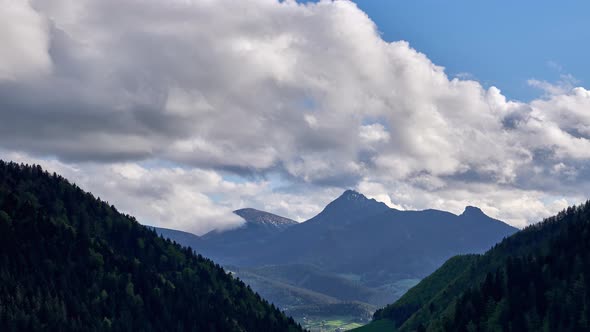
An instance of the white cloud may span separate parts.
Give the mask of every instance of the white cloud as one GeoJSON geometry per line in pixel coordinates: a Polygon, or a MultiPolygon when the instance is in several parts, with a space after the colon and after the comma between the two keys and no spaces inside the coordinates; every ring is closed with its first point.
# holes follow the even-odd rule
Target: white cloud
{"type": "Polygon", "coordinates": [[[49,33],[45,18],[31,7],[28,1],[0,0],[0,39],[1,43],[0,52],[0,82],[3,80],[24,80],[49,73],[51,69],[51,60],[48,53],[49,41],[49,33]]]}
{"type": "Polygon", "coordinates": [[[354,186],[394,206],[406,208],[434,207],[458,211],[464,203],[478,204],[495,216],[520,225],[554,212],[556,196],[576,203],[590,187],[586,170],[590,156],[590,93],[567,75],[557,85],[536,81],[529,82],[548,92],[543,98],[526,103],[507,100],[497,87],[485,88],[469,76],[447,77],[446,72],[404,41],[388,43],[382,39],[373,21],[350,1],[323,1],[305,4],[271,0],[233,1],[40,0],[5,4],[0,10],[1,39],[17,46],[12,52],[0,54],[0,148],[30,156],[55,156],[61,169],[127,210],[157,224],[203,232],[219,224],[225,228],[235,224],[229,211],[244,204],[266,207],[301,220],[310,217],[339,190],[354,186]],[[266,184],[265,176],[275,171],[289,184],[279,191],[266,184]],[[221,174],[232,174],[243,180],[234,182],[222,180],[221,174]],[[153,169],[142,166],[152,161],[160,164],[153,169]]]}
{"type": "MultiPolygon", "coordinates": [[[[561,74],[558,82],[554,83],[549,82],[541,80],[534,79],[530,79],[527,81],[530,86],[543,90],[547,96],[552,96],[557,95],[566,94],[575,87],[575,85],[579,83],[579,80],[578,80],[570,74],[561,74]]],[[[562,70],[558,67],[555,67],[560,70],[562,70]]]]}

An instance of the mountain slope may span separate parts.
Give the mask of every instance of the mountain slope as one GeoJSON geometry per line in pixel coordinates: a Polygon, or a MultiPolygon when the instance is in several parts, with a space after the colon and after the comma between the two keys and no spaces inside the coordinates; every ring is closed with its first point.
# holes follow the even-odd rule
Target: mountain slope
{"type": "Polygon", "coordinates": [[[426,302],[436,295],[450,283],[454,282],[458,275],[474,263],[477,259],[477,255],[459,255],[450,259],[432,274],[425,278],[416,286],[412,288],[397,301],[393,304],[379,310],[374,314],[374,318],[378,320],[387,318],[395,321],[395,325],[399,326],[418,310],[423,307],[426,302]]]}
{"type": "Polygon", "coordinates": [[[112,206],[95,198],[56,174],[50,175],[37,166],[25,166],[0,161],[0,331],[31,331],[35,330],[62,331],[134,330],[151,331],[175,330],[240,331],[295,331],[300,329],[293,321],[254,293],[240,281],[233,278],[212,262],[157,236],[154,231],[137,223],[133,217],[122,215],[112,206]]]}
{"type": "MultiPolygon", "coordinates": [[[[580,206],[569,208],[556,216],[528,228],[503,241],[484,255],[477,257],[438,281],[445,285],[434,292],[427,292],[425,285],[426,279],[394,304],[376,313],[374,318],[392,320],[400,331],[424,330],[429,331],[586,331],[590,329],[590,212],[590,202],[580,206]],[[412,314],[399,312],[403,303],[415,303],[417,308],[412,314]],[[415,294],[427,294],[422,298],[417,298],[415,294]]],[[[439,279],[438,271],[428,278],[439,279]]]]}
{"type": "Polygon", "coordinates": [[[377,295],[375,290],[364,286],[357,282],[352,281],[331,273],[327,273],[313,266],[298,264],[290,265],[276,265],[244,269],[240,271],[244,271],[295,286],[301,288],[307,289],[339,299],[341,301],[359,301],[368,303],[371,302],[371,298],[377,295]]]}

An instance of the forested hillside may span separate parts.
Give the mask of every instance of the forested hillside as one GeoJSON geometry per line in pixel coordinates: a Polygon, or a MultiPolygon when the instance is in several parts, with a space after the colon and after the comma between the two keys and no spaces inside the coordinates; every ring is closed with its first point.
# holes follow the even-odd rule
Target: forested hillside
{"type": "Polygon", "coordinates": [[[375,320],[390,320],[401,331],[588,331],[590,326],[590,201],[582,205],[570,208],[540,223],[529,227],[498,244],[484,255],[453,258],[394,304],[376,312],[375,320]]]}
{"type": "Polygon", "coordinates": [[[7,331],[236,331],[298,331],[300,327],[276,308],[261,298],[242,282],[233,278],[213,262],[156,235],[154,230],[140,225],[133,217],[119,213],[116,208],[84,191],[57,174],[49,174],[37,166],[28,166],[0,161],[0,331],[7,331]]]}

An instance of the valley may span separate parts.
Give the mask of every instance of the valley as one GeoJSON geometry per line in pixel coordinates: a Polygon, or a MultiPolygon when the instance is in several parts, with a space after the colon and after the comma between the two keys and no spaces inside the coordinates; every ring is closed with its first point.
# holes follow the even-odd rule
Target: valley
{"type": "Polygon", "coordinates": [[[330,326],[340,327],[367,324],[377,309],[396,300],[451,257],[458,254],[481,253],[505,237],[515,233],[517,229],[487,216],[479,208],[469,207],[460,215],[437,210],[411,211],[395,210],[354,190],[347,190],[313,218],[301,223],[263,211],[252,209],[243,209],[234,212],[246,221],[238,228],[221,232],[213,231],[201,236],[163,229],[155,229],[162,235],[191,248],[221,264],[234,275],[245,282],[263,297],[305,326],[317,328],[319,323],[331,321],[330,326]]]}
{"type": "MultiPolygon", "coordinates": [[[[590,295],[585,276],[589,273],[590,202],[569,208],[550,218],[519,231],[487,216],[477,208],[467,207],[460,216],[437,210],[401,211],[390,209],[356,192],[347,191],[309,221],[300,224],[265,212],[248,209],[243,227],[200,237],[186,232],[142,226],[133,217],[121,214],[113,207],[87,193],[56,174],[51,175],[37,166],[0,162],[0,245],[4,254],[1,274],[0,298],[10,298],[13,287],[25,292],[6,306],[0,306],[0,326],[9,331],[38,329],[49,324],[75,330],[81,326],[109,329],[150,329],[174,321],[183,326],[212,328],[221,331],[263,330],[276,331],[398,331],[402,332],[427,331],[583,331],[587,329],[590,312],[585,304],[590,295]],[[272,264],[283,251],[267,248],[306,233],[308,227],[315,231],[300,240],[317,248],[324,243],[316,239],[332,238],[342,252],[352,253],[334,239],[348,239],[351,228],[360,242],[365,235],[360,229],[372,235],[372,248],[392,246],[391,242],[378,243],[369,226],[373,223],[391,231],[390,238],[398,239],[390,253],[411,255],[412,259],[389,258],[397,262],[394,269],[387,260],[375,260],[362,271],[353,260],[376,252],[369,250],[342,258],[328,247],[313,258],[296,246],[290,252],[291,262],[272,264]],[[431,232],[441,233],[440,224],[453,232],[453,241],[436,241],[431,232]],[[216,261],[232,261],[221,266],[195,252],[190,245],[217,256],[216,261]],[[475,235],[479,244],[489,240],[489,251],[471,245],[475,235]],[[167,317],[149,316],[155,310],[167,317]],[[192,315],[179,315],[181,307],[192,315]],[[259,256],[242,256],[246,250],[259,256]],[[445,260],[439,267],[433,257],[445,260]],[[460,252],[445,259],[444,253],[460,252]],[[34,302],[43,303],[42,307],[30,307],[34,302]],[[17,278],[19,271],[25,271],[24,278],[17,278]],[[34,312],[32,316],[23,316],[26,311],[34,312]],[[406,236],[396,237],[394,230],[406,236]],[[430,265],[416,265],[414,260],[430,265]],[[40,290],[43,284],[51,291],[40,290]],[[338,220],[329,216],[346,216],[338,220]],[[236,265],[242,258],[247,263],[236,265]],[[43,273],[32,273],[39,268],[43,273]]],[[[352,242],[352,249],[361,248],[352,242]]]]}

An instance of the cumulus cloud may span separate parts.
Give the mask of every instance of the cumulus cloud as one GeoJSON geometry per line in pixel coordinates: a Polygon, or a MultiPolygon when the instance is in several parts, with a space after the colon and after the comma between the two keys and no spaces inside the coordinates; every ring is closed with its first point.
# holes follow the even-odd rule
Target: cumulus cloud
{"type": "Polygon", "coordinates": [[[0,82],[4,80],[24,80],[40,76],[48,73],[51,69],[51,62],[49,54],[49,35],[47,23],[43,15],[34,10],[30,5],[28,1],[20,1],[2,0],[0,3],[1,8],[0,13],[0,39],[2,42],[2,49],[0,52],[0,82]]]}
{"type": "Polygon", "coordinates": [[[309,218],[342,189],[354,187],[399,208],[441,208],[460,213],[465,204],[479,205],[492,215],[520,226],[552,213],[565,202],[578,202],[588,190],[587,164],[590,157],[590,92],[565,77],[558,87],[538,80],[529,83],[548,92],[543,98],[529,102],[509,101],[497,87],[487,88],[463,75],[453,78],[404,41],[385,42],[369,17],[349,1],[325,1],[303,4],[292,1],[263,0],[241,1],[34,0],[9,2],[0,8],[0,38],[16,48],[0,54],[0,147],[7,151],[60,164],[60,169],[149,222],[198,232],[240,224],[229,212],[240,204],[249,204],[300,219],[309,218]],[[266,177],[275,173],[287,184],[278,189],[266,177]],[[228,174],[239,178],[231,181],[223,177],[228,174]]]}
{"type": "MultiPolygon", "coordinates": [[[[552,83],[547,81],[534,79],[530,79],[526,82],[531,86],[540,89],[545,92],[546,96],[552,96],[557,95],[566,94],[576,86],[579,82],[573,75],[569,74],[561,74],[558,82],[552,83]]],[[[561,67],[555,67],[550,61],[550,65],[560,71],[561,71],[561,67]]]]}

